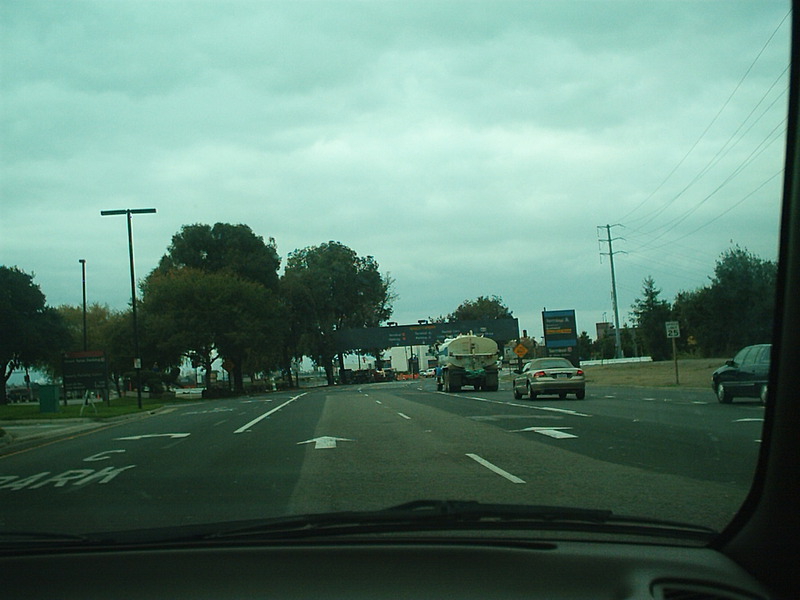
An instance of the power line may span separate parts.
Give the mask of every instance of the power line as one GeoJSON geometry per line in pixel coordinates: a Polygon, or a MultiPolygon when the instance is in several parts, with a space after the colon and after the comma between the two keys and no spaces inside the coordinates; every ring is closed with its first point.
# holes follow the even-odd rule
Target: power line
{"type": "MultiPolygon", "coordinates": [[[[671,220],[664,224],[659,228],[667,228],[657,235],[648,239],[640,249],[651,245],[673,230],[683,222],[736,177],[773,143],[781,138],[783,130],[778,135],[767,142],[768,139],[774,135],[778,127],[784,124],[784,121],[774,128],[767,136],[735,170],[713,190],[686,212],[671,220]]],[[[773,175],[757,187],[759,189],[768,182],[773,179],[777,175],[773,175]]],[[[649,234],[655,233],[658,229],[649,232],[649,234]]],[[[743,200],[734,205],[737,206],[743,202],[743,200]]],[[[745,199],[751,195],[750,193],[745,199]]],[[[716,220],[716,216],[712,220],[716,220]]]]}
{"type": "MultiPolygon", "coordinates": [[[[724,111],[770,43],[791,13],[790,9],[776,27],[770,36],[764,44],[723,104],[711,121],[685,154],[661,182],[657,186],[653,191],[631,210],[619,220],[623,222],[648,202],[666,183],[682,165],[710,130],[724,111]]],[[[647,224],[670,205],[683,193],[684,189],[676,196],[671,199],[654,215],[643,224],[647,224]]]]}

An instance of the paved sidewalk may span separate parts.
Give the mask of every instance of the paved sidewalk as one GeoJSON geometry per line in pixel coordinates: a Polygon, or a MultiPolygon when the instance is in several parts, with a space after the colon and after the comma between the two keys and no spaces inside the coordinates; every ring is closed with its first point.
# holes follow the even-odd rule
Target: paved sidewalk
{"type": "Polygon", "coordinates": [[[59,435],[72,433],[104,425],[105,423],[88,419],[65,419],[57,421],[12,421],[0,422],[0,427],[6,434],[0,438],[0,445],[7,445],[29,440],[53,437],[59,435]]]}
{"type": "Polygon", "coordinates": [[[65,437],[80,432],[103,427],[125,420],[148,417],[166,408],[166,406],[159,409],[134,413],[100,420],[91,418],[43,419],[0,421],[0,455],[25,446],[30,442],[52,438],[65,437]]]}

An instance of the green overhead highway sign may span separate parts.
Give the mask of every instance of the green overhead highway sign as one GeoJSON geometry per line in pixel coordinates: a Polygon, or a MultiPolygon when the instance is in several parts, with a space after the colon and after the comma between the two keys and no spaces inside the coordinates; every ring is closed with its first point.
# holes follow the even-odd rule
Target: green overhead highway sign
{"type": "Polygon", "coordinates": [[[470,332],[488,337],[501,344],[510,340],[519,338],[519,327],[517,318],[509,319],[494,319],[392,326],[342,330],[337,332],[336,343],[337,351],[360,350],[406,346],[431,345],[442,342],[447,338],[454,337],[461,333],[465,334],[470,332]]]}

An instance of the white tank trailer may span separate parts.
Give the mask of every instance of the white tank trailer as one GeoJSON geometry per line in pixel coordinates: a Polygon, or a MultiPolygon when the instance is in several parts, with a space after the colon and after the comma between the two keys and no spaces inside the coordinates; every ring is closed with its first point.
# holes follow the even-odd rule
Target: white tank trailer
{"type": "Polygon", "coordinates": [[[490,338],[469,334],[447,339],[438,348],[438,363],[442,370],[442,377],[437,389],[451,392],[459,392],[463,386],[472,386],[475,390],[498,391],[498,346],[495,341],[490,338]]]}

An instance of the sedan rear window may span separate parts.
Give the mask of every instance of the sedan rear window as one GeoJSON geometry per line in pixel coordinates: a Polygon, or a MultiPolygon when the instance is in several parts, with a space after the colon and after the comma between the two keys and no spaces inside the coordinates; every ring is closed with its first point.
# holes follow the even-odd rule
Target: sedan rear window
{"type": "Polygon", "coordinates": [[[534,366],[538,368],[572,368],[573,366],[568,360],[559,358],[554,358],[550,359],[543,359],[539,361],[535,362],[534,366]]]}

